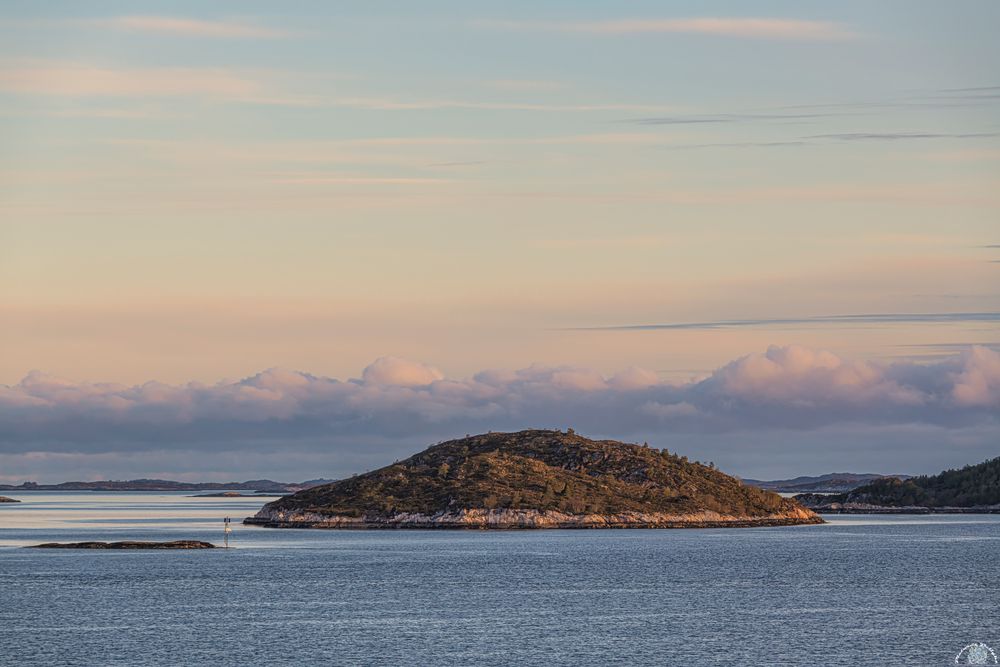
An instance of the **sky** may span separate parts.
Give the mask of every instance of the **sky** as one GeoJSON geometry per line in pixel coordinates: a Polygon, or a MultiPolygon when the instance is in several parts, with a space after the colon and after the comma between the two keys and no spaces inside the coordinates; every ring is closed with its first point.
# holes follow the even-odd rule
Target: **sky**
{"type": "Polygon", "coordinates": [[[385,464],[439,440],[487,430],[549,427],[667,447],[749,478],[837,472],[929,473],[1000,455],[1000,46],[1000,6],[992,2],[512,2],[508,3],[34,2],[7,0],[0,16],[0,482],[146,477],[209,479],[338,477],[385,464]]]}

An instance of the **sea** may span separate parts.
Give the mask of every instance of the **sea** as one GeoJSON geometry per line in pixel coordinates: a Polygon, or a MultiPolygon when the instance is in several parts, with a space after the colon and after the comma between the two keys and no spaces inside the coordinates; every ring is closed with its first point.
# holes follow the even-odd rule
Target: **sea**
{"type": "Polygon", "coordinates": [[[342,531],[275,529],[239,525],[266,501],[259,498],[197,498],[181,493],[8,492],[22,504],[0,504],[0,665],[105,666],[517,665],[521,666],[686,665],[950,665],[965,647],[980,643],[1000,654],[1000,515],[910,516],[830,516],[826,525],[751,529],[471,531],[342,531]],[[232,517],[231,548],[194,551],[94,551],[25,549],[49,541],[198,539],[223,544],[223,518],[232,517]]]}

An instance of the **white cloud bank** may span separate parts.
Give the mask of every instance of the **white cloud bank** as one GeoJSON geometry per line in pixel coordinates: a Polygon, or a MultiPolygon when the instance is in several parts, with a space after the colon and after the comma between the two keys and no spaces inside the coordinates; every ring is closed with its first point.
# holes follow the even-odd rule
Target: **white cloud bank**
{"type": "Polygon", "coordinates": [[[977,346],[947,359],[926,364],[907,362],[891,364],[846,360],[828,352],[793,346],[777,347],[733,361],[701,381],[680,385],[661,382],[653,372],[633,367],[608,378],[587,368],[534,366],[518,370],[487,370],[465,379],[449,379],[430,365],[383,356],[365,369],[360,379],[341,380],[275,368],[238,381],[174,385],[152,382],[134,386],[106,383],[70,382],[35,371],[13,386],[0,386],[0,453],[39,451],[106,451],[205,445],[235,449],[259,441],[293,443],[348,437],[385,440],[441,437],[485,430],[572,426],[582,432],[618,435],[669,433],[743,434],[764,429],[816,430],[841,425],[930,425],[943,428],[996,426],[1000,421],[1000,354],[977,346]]]}

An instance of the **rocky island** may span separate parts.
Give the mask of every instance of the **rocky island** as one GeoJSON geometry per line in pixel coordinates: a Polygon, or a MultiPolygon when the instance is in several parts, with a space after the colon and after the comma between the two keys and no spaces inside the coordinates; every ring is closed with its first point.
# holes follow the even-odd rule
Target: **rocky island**
{"type": "Polygon", "coordinates": [[[686,457],[644,446],[608,440],[594,441],[569,431],[529,430],[513,433],[490,433],[441,443],[400,462],[354,477],[302,491],[267,504],[244,523],[271,527],[306,528],[662,528],[778,526],[823,523],[818,516],[795,501],[743,483],[709,465],[688,461],[686,457]]]}
{"type": "Polygon", "coordinates": [[[110,542],[93,541],[69,543],[46,543],[32,546],[28,548],[60,549],[122,550],[159,549],[209,549],[216,548],[214,544],[202,541],[190,540],[178,540],[180,541],[156,542],[130,541],[110,542]]]}
{"type": "Polygon", "coordinates": [[[0,503],[17,503],[21,502],[21,501],[3,496],[0,496],[0,503]]]}
{"type": "Polygon", "coordinates": [[[835,513],[896,513],[919,514],[944,513],[1000,513],[1000,457],[982,463],[944,472],[931,476],[922,476],[905,479],[883,478],[845,493],[835,494],[808,493],[795,496],[796,500],[818,512],[835,513]]]}

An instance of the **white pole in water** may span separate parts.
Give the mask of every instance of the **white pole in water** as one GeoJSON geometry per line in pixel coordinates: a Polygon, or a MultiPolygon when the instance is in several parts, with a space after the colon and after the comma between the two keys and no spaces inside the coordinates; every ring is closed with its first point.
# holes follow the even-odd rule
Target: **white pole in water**
{"type": "Polygon", "coordinates": [[[230,524],[230,517],[224,517],[224,545],[227,550],[229,547],[229,536],[232,531],[230,524]]]}

